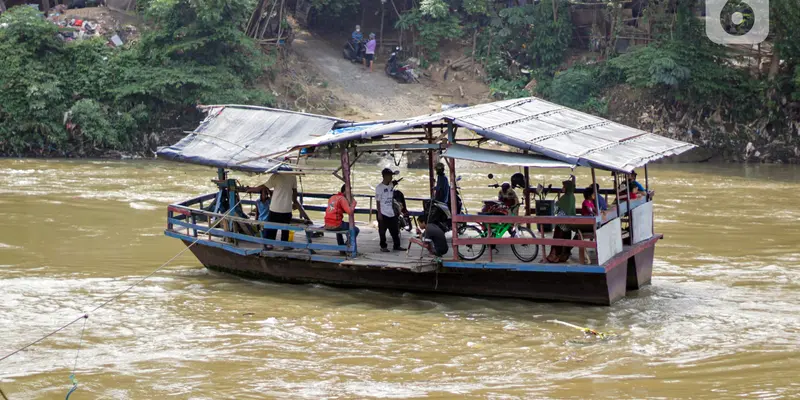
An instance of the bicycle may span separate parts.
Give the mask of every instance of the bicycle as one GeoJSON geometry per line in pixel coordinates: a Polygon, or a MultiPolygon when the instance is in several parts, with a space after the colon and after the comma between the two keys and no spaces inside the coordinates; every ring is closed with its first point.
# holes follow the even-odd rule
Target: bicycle
{"type": "MultiPolygon", "coordinates": [[[[536,237],[532,230],[524,226],[518,224],[506,223],[482,223],[478,226],[474,225],[465,225],[459,228],[459,238],[470,239],[478,239],[487,238],[491,227],[492,238],[502,238],[506,233],[510,233],[512,238],[534,239],[536,237]]],[[[512,253],[522,262],[532,262],[538,255],[539,249],[538,245],[532,244],[511,244],[512,253]]],[[[482,256],[486,250],[486,244],[478,245],[462,245],[458,246],[458,254],[460,258],[470,261],[476,260],[482,256]]],[[[479,213],[484,215],[489,214],[502,215],[515,214],[520,205],[517,205],[509,209],[503,203],[491,201],[493,202],[484,202],[487,206],[483,207],[486,212],[479,213]]]]}

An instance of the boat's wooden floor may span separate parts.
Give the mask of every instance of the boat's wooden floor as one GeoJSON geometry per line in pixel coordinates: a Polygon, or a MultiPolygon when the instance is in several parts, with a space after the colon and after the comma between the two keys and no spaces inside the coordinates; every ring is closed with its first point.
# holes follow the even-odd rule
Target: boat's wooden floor
{"type": "MultiPolygon", "coordinates": [[[[360,233],[358,237],[358,257],[354,259],[345,259],[336,251],[315,251],[314,255],[342,258],[341,266],[405,269],[417,272],[435,271],[437,264],[433,256],[416,244],[409,245],[409,239],[415,237],[414,232],[401,231],[401,246],[411,250],[405,251],[399,251],[381,252],[378,232],[374,226],[359,224],[360,233]]],[[[497,246],[492,257],[492,262],[502,264],[518,264],[522,263],[513,253],[510,246],[497,246]]],[[[280,257],[311,259],[311,255],[308,250],[302,249],[285,250],[278,249],[262,253],[266,255],[280,257]]],[[[313,238],[312,243],[336,245],[336,234],[325,232],[323,237],[313,238]]],[[[579,265],[578,249],[573,247],[571,259],[567,262],[557,265],[579,265]]],[[[261,249],[258,244],[239,241],[237,246],[247,249],[261,249]]],[[[488,247],[480,259],[470,262],[477,264],[483,264],[489,262],[489,250],[488,247]]],[[[540,247],[539,256],[530,264],[542,264],[546,263],[540,247]]],[[[442,256],[442,260],[448,261],[453,259],[452,247],[448,246],[448,253],[442,256]]],[[[294,241],[298,243],[305,243],[305,237],[302,233],[296,232],[294,241]]],[[[387,239],[390,250],[393,244],[392,240],[387,231],[387,239]]],[[[447,233],[448,245],[451,240],[451,234],[447,233]]],[[[213,240],[221,241],[220,237],[213,240]]]]}

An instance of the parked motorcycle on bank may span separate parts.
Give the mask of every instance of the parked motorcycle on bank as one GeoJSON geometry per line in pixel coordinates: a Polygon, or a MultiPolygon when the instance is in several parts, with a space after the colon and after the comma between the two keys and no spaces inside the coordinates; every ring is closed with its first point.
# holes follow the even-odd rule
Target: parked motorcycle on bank
{"type": "Polygon", "coordinates": [[[419,82],[417,74],[411,65],[402,63],[399,60],[399,53],[402,49],[399,47],[395,47],[386,63],[385,72],[388,76],[393,78],[402,83],[406,83],[419,82]]]}
{"type": "Polygon", "coordinates": [[[343,50],[343,54],[344,58],[352,62],[357,63],[362,63],[366,53],[366,41],[362,40],[358,41],[351,39],[345,43],[343,50]]]}

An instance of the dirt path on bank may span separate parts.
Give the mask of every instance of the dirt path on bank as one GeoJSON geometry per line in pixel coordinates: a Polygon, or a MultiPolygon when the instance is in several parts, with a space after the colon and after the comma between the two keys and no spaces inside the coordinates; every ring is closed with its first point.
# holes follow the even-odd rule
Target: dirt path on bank
{"type": "Polygon", "coordinates": [[[430,89],[423,84],[402,84],[388,77],[384,72],[385,61],[388,56],[380,53],[371,73],[361,65],[353,63],[343,58],[342,53],[343,39],[341,44],[337,45],[306,31],[299,31],[292,44],[292,48],[298,56],[315,68],[342,104],[337,105],[339,117],[359,119],[390,119],[411,117],[439,111],[441,103],[430,89]]]}

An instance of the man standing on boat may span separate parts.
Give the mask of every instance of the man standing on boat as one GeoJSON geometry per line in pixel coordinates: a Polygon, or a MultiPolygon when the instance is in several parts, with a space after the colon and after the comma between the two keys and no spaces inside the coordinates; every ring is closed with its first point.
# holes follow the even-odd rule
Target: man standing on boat
{"type": "Polygon", "coordinates": [[[392,182],[393,174],[392,169],[386,168],[382,170],[383,181],[377,185],[376,191],[377,216],[379,228],[380,247],[382,252],[389,252],[388,245],[386,237],[387,228],[392,236],[393,244],[393,249],[397,251],[405,251],[406,249],[401,246],[398,219],[393,207],[394,195],[394,186],[392,182]]]}
{"type": "MultiPolygon", "coordinates": [[[[297,180],[295,176],[290,174],[274,173],[267,182],[266,186],[272,188],[272,198],[269,207],[268,221],[281,224],[290,224],[292,219],[292,213],[293,209],[301,210],[301,215],[304,214],[297,199],[297,180]]],[[[277,230],[273,229],[266,229],[266,239],[271,240],[276,240],[277,230]]],[[[282,229],[281,232],[281,241],[285,242],[289,242],[289,230],[282,229]]],[[[274,246],[266,244],[265,248],[270,251],[274,246]]],[[[284,247],[284,250],[291,250],[291,247],[284,247]]],[[[304,218],[308,219],[307,214],[304,218]]]]}
{"type": "Polygon", "coordinates": [[[445,174],[445,167],[443,163],[440,162],[435,165],[435,170],[437,178],[436,184],[434,190],[434,199],[439,202],[443,202],[449,206],[450,187],[448,178],[445,174]]]}

